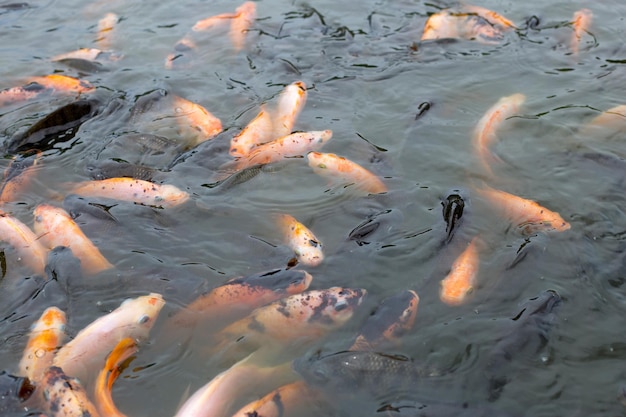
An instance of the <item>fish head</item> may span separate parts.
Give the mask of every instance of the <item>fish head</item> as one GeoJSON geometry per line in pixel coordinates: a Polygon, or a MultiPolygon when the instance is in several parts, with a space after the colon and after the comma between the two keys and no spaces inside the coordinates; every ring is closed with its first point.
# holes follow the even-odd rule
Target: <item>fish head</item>
{"type": "Polygon", "coordinates": [[[153,326],[162,308],[165,304],[163,297],[157,293],[152,293],[148,295],[126,300],[121,304],[118,310],[126,325],[130,326],[132,330],[129,335],[136,339],[144,339],[148,337],[149,332],[153,326]]]}
{"type": "Polygon", "coordinates": [[[161,194],[159,198],[160,201],[168,204],[166,205],[170,207],[179,205],[185,203],[190,197],[188,193],[179,189],[179,188],[170,184],[162,184],[161,187],[161,194]]]}
{"type": "Polygon", "coordinates": [[[525,303],[522,311],[514,320],[519,318],[522,315],[538,315],[551,314],[556,307],[561,303],[561,297],[555,290],[547,290],[540,295],[531,299],[525,303]]]}
{"type": "Polygon", "coordinates": [[[338,287],[333,287],[328,289],[315,292],[310,292],[318,299],[312,315],[309,319],[309,322],[318,322],[326,325],[333,326],[341,325],[349,320],[353,315],[355,310],[362,302],[367,292],[365,289],[357,289],[338,287]]]}
{"type": "Polygon", "coordinates": [[[57,329],[61,331],[64,331],[66,323],[66,313],[54,306],[48,308],[43,312],[41,317],[37,325],[32,329],[36,331],[39,330],[38,325],[40,322],[42,329],[57,329]]]}

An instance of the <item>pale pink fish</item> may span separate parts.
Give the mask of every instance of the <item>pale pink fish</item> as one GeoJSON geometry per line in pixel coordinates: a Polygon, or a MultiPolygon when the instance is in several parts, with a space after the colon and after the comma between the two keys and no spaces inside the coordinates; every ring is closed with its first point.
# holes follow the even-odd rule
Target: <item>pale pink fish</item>
{"type": "Polygon", "coordinates": [[[222,125],[220,119],[215,116],[202,106],[198,104],[177,96],[172,96],[174,115],[180,128],[184,134],[188,134],[191,136],[197,136],[193,146],[212,138],[222,131],[222,125]]]}
{"type": "Polygon", "coordinates": [[[196,43],[187,35],[181,39],[177,42],[174,48],[175,52],[168,54],[165,61],[165,69],[172,69],[175,64],[175,60],[180,58],[184,56],[184,52],[196,49],[196,43]]]}
{"type": "Polygon", "coordinates": [[[281,417],[285,415],[300,415],[312,409],[323,400],[323,394],[316,389],[311,387],[303,380],[299,380],[295,382],[281,386],[270,392],[260,399],[252,402],[248,404],[232,415],[232,417],[250,417],[254,416],[263,417],[281,417]]]}
{"type": "Polygon", "coordinates": [[[99,250],[74,221],[71,217],[64,209],[45,204],[39,204],[34,211],[34,228],[41,241],[50,249],[59,246],[64,246],[69,248],[72,252],[81,262],[81,269],[88,275],[96,274],[114,266],[103,256],[99,250]]]}
{"type": "Polygon", "coordinates": [[[477,246],[479,240],[475,237],[453,263],[449,274],[441,281],[439,294],[442,302],[454,306],[463,304],[467,300],[467,296],[473,291],[475,285],[479,267],[479,254],[477,246]]]}
{"type": "Polygon", "coordinates": [[[189,194],[173,185],[165,184],[158,184],[148,181],[124,177],[118,177],[102,180],[96,180],[81,182],[73,185],[69,192],[75,194],[86,197],[107,198],[136,203],[151,206],[167,208],[171,208],[185,203],[189,198],[189,194]]]}
{"type": "Polygon", "coordinates": [[[271,115],[263,105],[260,112],[239,134],[238,134],[231,139],[230,154],[235,157],[246,157],[254,146],[270,141],[275,138],[273,128],[273,124],[271,115]]]}
{"type": "Polygon", "coordinates": [[[95,48],[81,48],[70,52],[57,55],[51,58],[52,61],[59,61],[69,59],[80,59],[90,61],[94,61],[98,56],[102,54],[102,50],[95,48]]]}
{"type": "Polygon", "coordinates": [[[20,262],[24,263],[33,272],[42,276],[46,276],[44,271],[47,258],[48,249],[44,246],[36,235],[29,227],[17,219],[4,212],[0,211],[0,239],[12,246],[16,253],[20,262]]]}
{"type": "Polygon", "coordinates": [[[301,81],[297,81],[287,86],[281,93],[278,101],[273,123],[275,137],[279,137],[291,134],[296,120],[304,107],[307,97],[307,92],[305,83],[301,81]]]}
{"type": "Polygon", "coordinates": [[[518,113],[526,98],[524,94],[519,93],[503,97],[489,109],[486,112],[481,118],[475,128],[473,138],[473,147],[475,153],[485,169],[491,174],[490,162],[497,160],[489,148],[497,140],[497,131],[506,120],[518,113]]]}
{"type": "Polygon", "coordinates": [[[596,133],[604,131],[608,131],[611,133],[626,132],[626,105],[618,105],[608,110],[597,116],[587,123],[582,127],[579,134],[585,137],[592,136],[596,133]]]}
{"type": "Polygon", "coordinates": [[[576,57],[579,51],[579,47],[584,33],[588,33],[590,28],[593,16],[592,10],[585,8],[579,10],[574,13],[572,25],[574,32],[571,39],[570,44],[570,48],[572,52],[576,57]]]}
{"type": "Polygon", "coordinates": [[[27,377],[32,381],[36,383],[41,380],[46,369],[52,365],[54,355],[65,339],[65,334],[66,316],[64,312],[56,307],[50,307],[45,310],[41,316],[32,326],[28,341],[19,364],[19,374],[27,377]]]}
{"type": "Polygon", "coordinates": [[[232,20],[229,34],[235,51],[239,51],[244,48],[246,35],[256,18],[256,3],[249,1],[244,3],[236,9],[235,14],[236,15],[232,20]]]}
{"type": "Polygon", "coordinates": [[[98,23],[98,31],[97,35],[96,42],[102,49],[107,50],[111,49],[113,32],[116,26],[119,21],[119,16],[114,13],[107,13],[98,23]]]}
{"type": "Polygon", "coordinates": [[[510,20],[500,14],[496,12],[480,6],[470,5],[462,5],[462,11],[468,13],[474,13],[490,22],[492,24],[501,26],[502,28],[506,28],[515,29],[516,25],[510,20]]]}
{"type": "Polygon", "coordinates": [[[293,249],[299,262],[305,265],[312,266],[317,266],[323,261],[324,257],[322,249],[322,244],[308,228],[298,221],[293,216],[286,214],[281,214],[277,216],[277,222],[280,229],[285,240],[291,249],[293,249]]]}
{"type": "Polygon", "coordinates": [[[329,178],[334,182],[338,182],[352,184],[357,188],[371,194],[375,194],[382,193],[387,191],[387,187],[378,176],[369,171],[358,164],[343,157],[330,153],[310,152],[307,156],[309,166],[313,168],[314,172],[322,176],[329,178]]]}
{"type": "Polygon", "coordinates": [[[146,340],[165,302],[160,294],[152,293],[147,295],[125,300],[119,307],[110,313],[99,318],[94,321],[78,333],[75,338],[62,347],[54,358],[53,364],[63,369],[68,376],[79,378],[84,383],[94,377],[104,364],[106,358],[122,339],[130,337],[140,342],[146,340]]]}

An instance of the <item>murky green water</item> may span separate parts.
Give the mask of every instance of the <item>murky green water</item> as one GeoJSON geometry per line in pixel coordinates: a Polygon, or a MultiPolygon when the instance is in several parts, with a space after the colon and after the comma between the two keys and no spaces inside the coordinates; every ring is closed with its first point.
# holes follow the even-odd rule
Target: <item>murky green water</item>
{"type": "MultiPolygon", "coordinates": [[[[15,261],[6,246],[7,273],[1,284],[1,369],[14,373],[32,322],[51,304],[68,309],[68,333],[72,336],[97,317],[117,307],[123,299],[156,290],[167,299],[163,317],[193,299],[201,288],[211,288],[233,277],[285,266],[293,254],[282,244],[270,215],[287,211],[311,228],[324,245],[326,259],[319,267],[306,268],[314,277],[312,289],[338,285],[366,288],[368,299],[345,328],[305,348],[304,352],[345,350],[368,315],[381,300],[403,289],[415,289],[421,297],[416,325],[394,352],[438,365],[458,364],[456,383],[430,395],[434,401],[486,405],[515,415],[534,416],[624,415],[619,399],[620,384],[626,380],[624,254],[626,172],[624,134],[585,136],[578,129],[598,113],[624,103],[626,4],[619,2],[511,2],[491,0],[478,4],[505,15],[520,27],[495,46],[471,41],[418,42],[428,15],[449,4],[412,1],[292,2],[258,1],[256,18],[246,50],[235,54],[225,33],[196,37],[198,49],[184,68],[164,69],[165,58],[198,19],[235,10],[236,2],[32,2],[25,6],[0,9],[0,88],[21,85],[27,77],[59,72],[93,82],[102,113],[82,125],[75,137],[46,151],[31,193],[3,208],[30,226],[33,208],[41,202],[61,203],[64,183],[90,179],[89,163],[116,156],[105,153],[119,136],[134,129],[158,129],[154,125],[130,126],[127,116],[134,101],[160,88],[200,104],[220,118],[226,132],[188,152],[174,164],[164,163],[153,179],[186,189],[193,201],[172,211],[121,203],[109,209],[117,224],[83,216],[79,223],[116,268],[72,286],[69,298],[59,285],[43,284],[15,261]],[[343,187],[332,188],[298,158],[233,186],[212,186],[214,170],[227,159],[228,141],[257,114],[260,104],[274,101],[284,86],[298,79],[309,87],[307,103],[295,126],[299,130],[333,129],[333,138],[323,149],[350,158],[384,177],[390,192],[361,198],[343,187]],[[521,348],[508,369],[510,380],[498,399],[489,404],[483,384],[484,361],[524,302],[551,288],[563,298],[541,351],[521,348]],[[572,225],[567,232],[523,236],[498,217],[474,191],[483,181],[557,211],[572,225]],[[494,150],[503,160],[487,178],[474,158],[470,137],[478,120],[500,97],[522,92],[528,98],[519,114],[503,123],[494,150]],[[466,305],[451,308],[438,300],[438,284],[463,246],[476,234],[484,239],[477,287],[466,305]],[[49,59],[80,47],[94,47],[98,20],[110,11],[120,16],[110,47],[124,58],[104,64],[104,71],[84,73],[49,59]],[[448,246],[441,202],[453,191],[465,199],[463,222],[448,246]],[[578,57],[569,50],[572,14],[585,6],[594,13],[591,30],[582,39],[578,57]],[[350,231],[371,217],[381,223],[362,246],[348,239],[350,231]],[[425,102],[431,108],[419,116],[425,102]]],[[[129,416],[173,416],[182,399],[226,368],[205,355],[200,341],[187,346],[188,351],[158,350],[159,342],[167,338],[158,322],[150,339],[114,386],[114,397],[119,408],[129,416]]],[[[0,111],[0,129],[5,149],[12,137],[69,100],[51,97],[0,111]]],[[[339,403],[329,412],[348,416],[377,412],[339,403]]],[[[266,380],[256,397],[275,388],[266,380]]]]}

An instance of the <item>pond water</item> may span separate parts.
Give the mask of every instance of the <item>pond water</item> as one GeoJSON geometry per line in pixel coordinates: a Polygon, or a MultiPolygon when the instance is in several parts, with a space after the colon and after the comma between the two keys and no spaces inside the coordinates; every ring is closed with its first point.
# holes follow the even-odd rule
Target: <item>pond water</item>
{"type": "MultiPolygon", "coordinates": [[[[404,289],[414,289],[421,297],[415,325],[390,352],[443,367],[455,364],[455,382],[426,394],[428,400],[456,405],[478,405],[521,416],[625,415],[620,397],[626,378],[626,341],[622,332],[626,323],[626,199],[625,122],[616,130],[585,133],[583,126],[604,111],[624,103],[626,84],[626,2],[483,0],[479,5],[504,15],[519,26],[492,45],[469,40],[419,41],[428,16],[454,4],[403,0],[321,1],[261,0],[243,51],[235,51],[225,30],[194,34],[195,45],[173,69],[165,69],[165,59],[198,19],[233,11],[240,3],[222,1],[88,2],[65,0],[0,5],[0,88],[23,85],[29,77],[58,73],[87,80],[96,87],[97,115],[43,151],[34,184],[16,201],[6,203],[3,210],[31,226],[37,204],[62,205],[66,184],[92,179],[94,162],[141,159],[117,140],[129,131],[171,135],[169,121],[129,116],[136,101],[166,92],[200,104],[220,119],[225,130],[211,141],[151,160],[155,182],[172,184],[191,193],[190,202],[170,210],[108,201],[114,222],[83,215],[76,221],[115,268],[74,282],[68,291],[53,282],[45,283],[17,261],[10,245],[4,245],[5,269],[0,286],[0,369],[15,374],[31,325],[46,307],[56,305],[67,311],[69,337],[128,298],[152,292],[161,293],[167,302],[153,331],[113,388],[115,403],[127,416],[172,416],[186,397],[233,363],[209,355],[211,341],[200,337],[179,349],[160,349],[169,337],[163,319],[205,291],[236,277],[286,266],[294,254],[282,242],[271,215],[288,212],[308,226],[323,244],[325,260],[317,267],[298,266],[313,275],[312,290],[340,286],[366,289],[369,295],[345,327],[304,346],[293,344],[294,356],[345,351],[369,315],[382,300],[404,289]],[[364,196],[349,187],[331,186],[298,157],[237,181],[216,183],[215,172],[226,160],[230,138],[256,116],[262,103],[274,103],[285,86],[300,79],[308,88],[307,102],[295,125],[295,130],[333,130],[333,137],[322,149],[352,159],[383,178],[389,192],[364,196]],[[505,370],[509,381],[497,399],[489,401],[484,384],[485,360],[528,301],[550,289],[562,298],[539,349],[522,342],[505,370]],[[567,231],[524,235],[495,213],[490,203],[475,192],[483,184],[531,199],[560,214],[572,227],[567,231]],[[472,150],[472,133],[482,115],[502,97],[522,92],[527,98],[520,110],[500,126],[493,150],[501,159],[487,176],[472,150]],[[439,283],[463,248],[477,234],[483,240],[477,284],[468,302],[451,307],[439,301],[439,283]],[[89,71],[50,60],[54,56],[80,48],[98,47],[98,21],[108,12],[119,16],[107,46],[117,58],[100,60],[102,67],[89,71]],[[466,204],[453,238],[447,243],[442,204],[450,194],[459,194],[466,204]],[[584,7],[593,10],[593,21],[574,54],[570,46],[573,14],[584,7]],[[380,225],[362,243],[349,239],[351,231],[371,218],[380,225]]],[[[12,162],[11,143],[37,121],[74,98],[50,96],[0,108],[0,134],[5,155],[2,169],[12,162]]],[[[386,414],[340,397],[309,412],[344,416],[386,414]]],[[[232,411],[277,387],[272,379],[237,401],[232,411]]]]}

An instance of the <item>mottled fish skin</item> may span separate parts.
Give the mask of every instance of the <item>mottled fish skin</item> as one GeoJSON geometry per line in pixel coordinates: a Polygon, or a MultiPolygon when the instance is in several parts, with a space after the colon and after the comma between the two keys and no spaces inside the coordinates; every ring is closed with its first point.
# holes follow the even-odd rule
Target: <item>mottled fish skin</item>
{"type": "Polygon", "coordinates": [[[45,373],[39,387],[42,393],[43,399],[48,417],[101,417],[94,405],[89,399],[85,390],[77,379],[67,376],[60,367],[52,366],[45,373]]]}
{"type": "Polygon", "coordinates": [[[511,370],[508,365],[523,353],[538,354],[548,341],[548,335],[555,319],[555,309],[561,304],[561,298],[557,292],[552,290],[548,290],[522,305],[522,309],[512,320],[512,328],[493,348],[489,354],[485,371],[488,381],[489,400],[494,401],[499,397],[504,387],[510,380],[511,376],[506,372],[511,370]]]}
{"type": "Polygon", "coordinates": [[[292,216],[288,214],[280,214],[276,216],[278,225],[280,229],[284,239],[290,248],[294,251],[299,262],[308,266],[317,266],[323,261],[324,257],[321,242],[308,228],[298,221],[292,216]]]}
{"type": "Polygon", "coordinates": [[[310,410],[314,406],[316,402],[321,401],[321,393],[316,389],[307,385],[303,380],[284,385],[272,391],[259,400],[251,402],[235,413],[232,417],[282,417],[286,415],[298,415],[306,410],[310,410]]]}

